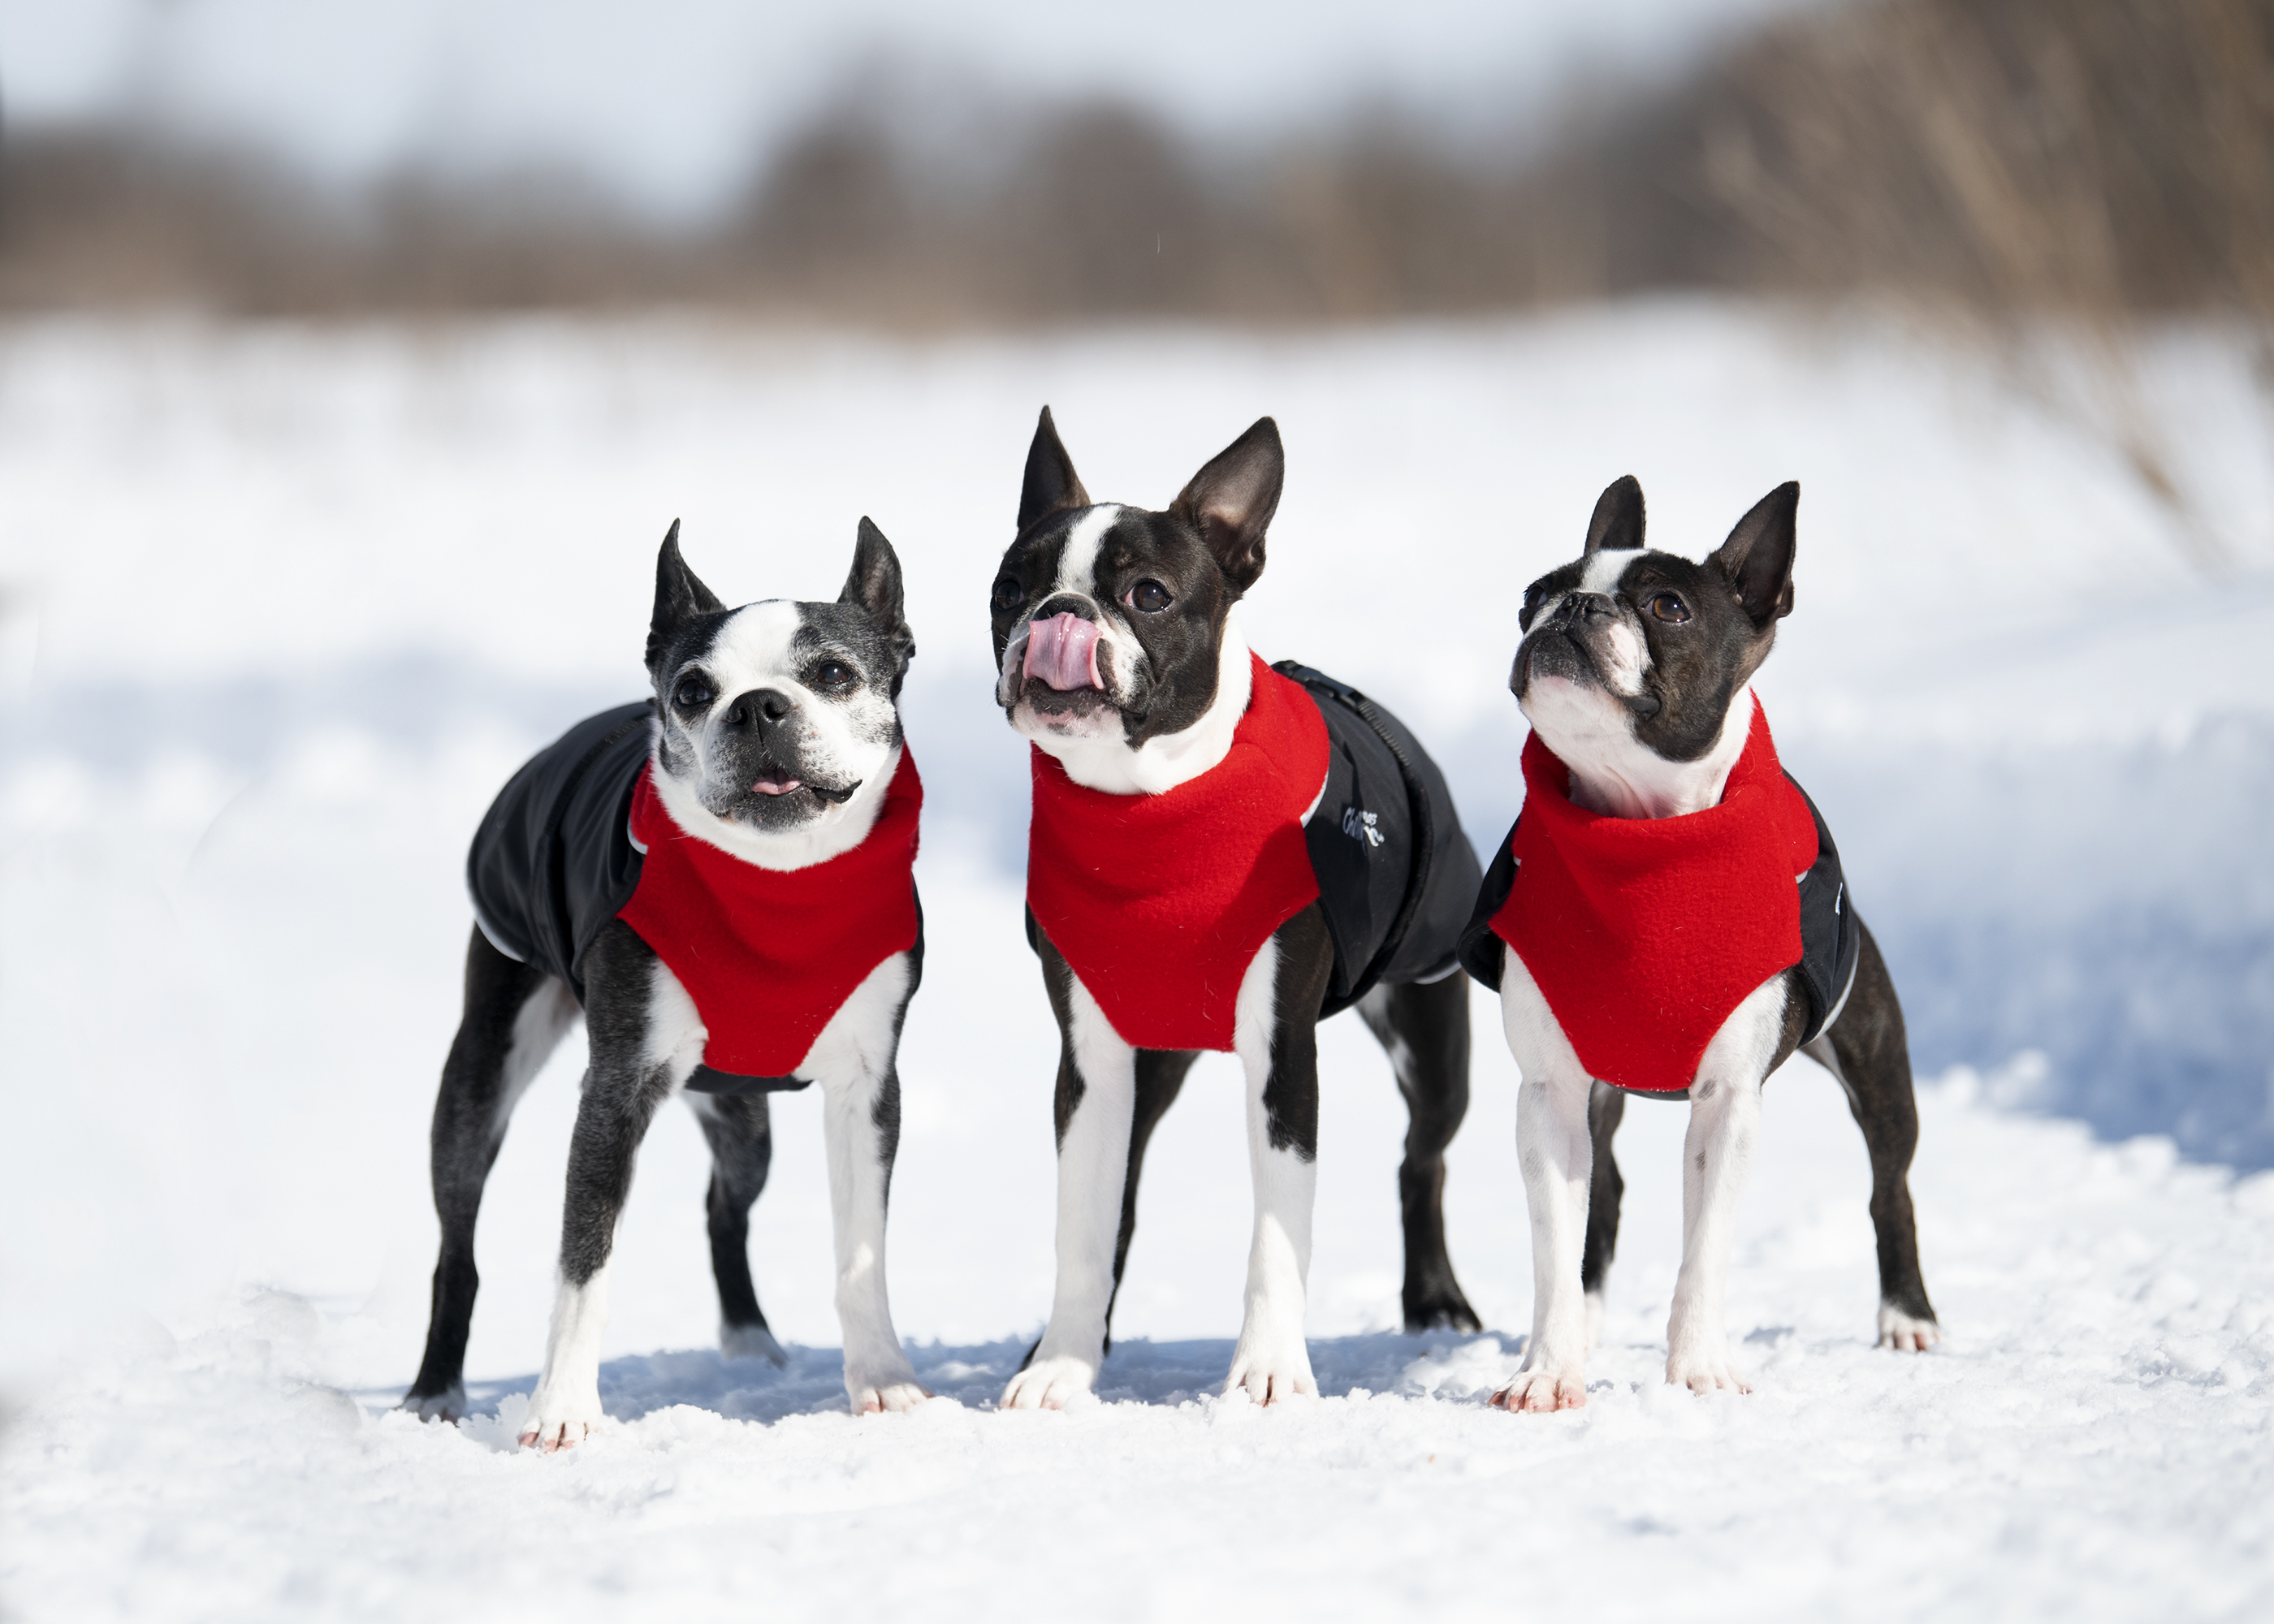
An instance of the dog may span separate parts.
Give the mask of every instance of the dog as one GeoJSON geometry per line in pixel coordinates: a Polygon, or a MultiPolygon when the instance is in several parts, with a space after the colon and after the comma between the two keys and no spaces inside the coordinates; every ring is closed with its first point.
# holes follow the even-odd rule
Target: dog
{"type": "Polygon", "coordinates": [[[466,1410],[462,1365],[478,1282],[472,1241],[483,1187],[517,1100],[582,1011],[591,1050],[569,1154],[558,1289],[544,1364],[519,1441],[548,1451],[574,1447],[603,1420],[598,1381],[610,1253],[642,1138],[657,1110],[676,1093],[693,1109],[713,1157],[707,1212],[725,1355],[786,1362],[757,1303],[747,1256],[749,1211],[765,1184],[771,1154],[768,1092],[822,1086],[847,1388],[855,1410],[902,1410],[926,1398],[892,1327],[884,1276],[886,1199],[899,1137],[898,1034],[921,974],[923,936],[911,871],[922,792],[904,741],[897,699],[915,644],[905,620],[900,565],[888,540],[864,517],[847,582],[836,603],[767,600],[729,610],[686,566],[674,523],[661,545],[645,659],[653,697],[587,719],[520,770],[486,815],[468,860],[476,922],[467,950],[463,1017],[443,1070],[432,1131],[432,1178],[441,1236],[425,1357],[403,1405],[425,1418],[456,1419],[466,1410]]]}
{"type": "Polygon", "coordinates": [[[1136,1193],[1148,1140],[1201,1050],[1233,1051],[1244,1068],[1255,1208],[1242,1328],[1225,1386],[1264,1404],[1317,1392],[1302,1328],[1314,1198],[1318,1103],[1315,1026],[1323,1015],[1353,1006],[1389,1053],[1412,1119],[1399,1178],[1406,1253],[1402,1304],[1408,1327],[1478,1326],[1447,1258],[1442,1215],[1443,1154],[1467,1108],[1468,985],[1453,956],[1480,871],[1437,769],[1402,726],[1356,691],[1302,666],[1267,667],[1249,651],[1233,610],[1264,569],[1265,538],[1284,482],[1278,428],[1266,417],[1200,470],[1165,511],[1091,502],[1044,407],[1028,451],[1015,537],[998,570],[990,602],[998,703],[1035,748],[1027,926],[1062,1039],[1054,1104],[1058,1157],[1056,1292],[1045,1331],[1003,1394],[1005,1409],[1058,1408],[1093,1390],[1134,1229],[1136,1193]]]}
{"type": "Polygon", "coordinates": [[[1700,1393],[1749,1389],[1728,1357],[1723,1297],[1736,1211],[1754,1156],[1763,1081],[1797,1049],[1839,1081],[1869,1148],[1880,1285],[1879,1344],[1921,1352],[1941,1337],[1921,1275],[1908,1176],[1918,1131],[1902,1013],[1880,951],[1849,902],[1831,835],[1803,791],[1782,773],[1751,682],[1793,605],[1798,485],[1785,484],[1757,504],[1702,564],[1645,546],[1643,492],[1629,476],[1599,499],[1581,557],[1540,578],[1525,593],[1510,687],[1533,731],[1525,754],[1526,806],[1493,862],[1463,943],[1464,964],[1502,994],[1504,1033],[1521,1072],[1517,1133],[1532,1233],[1535,1316],[1519,1372],[1490,1402],[1515,1412],[1583,1406],[1585,1358],[1600,1323],[1603,1281],[1615,1247],[1623,1182],[1611,1149],[1629,1092],[1690,1101],[1683,1157],[1684,1248],[1669,1320],[1667,1381],[1700,1393]]]}

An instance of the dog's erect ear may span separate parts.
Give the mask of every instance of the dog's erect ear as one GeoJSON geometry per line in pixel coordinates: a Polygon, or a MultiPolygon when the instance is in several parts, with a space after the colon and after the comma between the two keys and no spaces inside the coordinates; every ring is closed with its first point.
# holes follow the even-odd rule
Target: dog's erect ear
{"type": "Polygon", "coordinates": [[[905,662],[914,657],[916,646],[905,619],[903,579],[900,564],[891,543],[871,519],[864,515],[859,522],[854,560],[839,604],[862,608],[872,616],[905,662]]]}
{"type": "Polygon", "coordinates": [[[902,573],[895,550],[874,522],[864,515],[857,526],[855,550],[851,569],[838,602],[861,607],[887,628],[901,624],[905,620],[902,573]]]}
{"type": "Polygon", "coordinates": [[[1058,511],[1093,505],[1057,432],[1050,410],[1046,404],[1042,410],[1026,462],[1017,525],[1021,533],[1039,519],[1058,511]]]}
{"type": "Polygon", "coordinates": [[[1265,565],[1265,534],[1281,497],[1284,471],[1284,450],[1275,420],[1265,416],[1201,470],[1177,497],[1168,511],[1192,525],[1212,552],[1236,593],[1246,593],[1261,575],[1265,565]]]}
{"type": "Polygon", "coordinates": [[[1786,482],[1760,500],[1738,522],[1725,542],[1706,560],[1728,579],[1749,617],[1758,628],[1790,613],[1794,605],[1793,572],[1796,544],[1796,515],[1800,487],[1796,482],[1786,482]]]}
{"type": "Polygon", "coordinates": [[[1644,546],[1645,515],[1644,496],[1638,480],[1630,474],[1613,482],[1600,497],[1590,523],[1584,553],[1589,555],[1603,550],[1634,550],[1644,546]]]}
{"type": "Polygon", "coordinates": [[[656,592],[646,656],[651,669],[656,665],[679,628],[696,615],[719,612],[725,605],[685,563],[679,549],[679,521],[674,521],[663,542],[658,557],[656,592]]]}

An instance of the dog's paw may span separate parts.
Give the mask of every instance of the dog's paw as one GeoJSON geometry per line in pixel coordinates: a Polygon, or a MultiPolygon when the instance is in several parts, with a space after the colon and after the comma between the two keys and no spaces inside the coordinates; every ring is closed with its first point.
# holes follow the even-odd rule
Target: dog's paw
{"type": "Polygon", "coordinates": [[[1931,1318],[1919,1318],[1889,1304],[1882,1304],[1878,1316],[1878,1346],[1901,1351],[1924,1352],[1943,1340],[1939,1325],[1931,1318]]]}
{"type": "Polygon", "coordinates": [[[935,1395],[920,1385],[911,1371],[902,1378],[871,1380],[848,1378],[847,1385],[850,1407],[855,1414],[897,1413],[910,1410],[935,1395]]]}
{"type": "Polygon", "coordinates": [[[1300,1398],[1317,1398],[1317,1387],[1305,1342],[1296,1339],[1284,1346],[1250,1346],[1244,1342],[1236,1350],[1234,1360],[1223,1391],[1225,1396],[1242,1390],[1259,1406],[1300,1398]]]}
{"type": "Polygon", "coordinates": [[[606,1425],[596,1389],[575,1398],[557,1398],[546,1393],[542,1387],[533,1397],[517,1439],[519,1446],[549,1454],[573,1448],[606,1425]]]}
{"type": "Polygon", "coordinates": [[[719,1337],[721,1356],[727,1359],[763,1359],[778,1368],[786,1367],[788,1362],[787,1354],[768,1329],[762,1326],[721,1324],[719,1337]]]}
{"type": "Polygon", "coordinates": [[[1096,1375],[1096,1365],[1076,1357],[1062,1357],[1046,1358],[1038,1357],[1011,1379],[998,1408],[1005,1410],[1063,1409],[1090,1395],[1096,1375]]]}
{"type": "Polygon", "coordinates": [[[468,1410],[465,1390],[461,1381],[437,1394],[425,1395],[408,1394],[397,1408],[416,1415],[421,1421],[455,1423],[463,1418],[468,1410]]]}
{"type": "Polygon", "coordinates": [[[1666,1379],[1668,1385],[1685,1387],[1699,1395],[1722,1391],[1750,1394],[1750,1385],[1739,1375],[1728,1357],[1726,1343],[1716,1339],[1710,1346],[1679,1346],[1669,1353],[1666,1379]]]}
{"type": "Polygon", "coordinates": [[[1587,1398],[1583,1372],[1577,1365],[1545,1365],[1540,1368],[1520,1371],[1511,1380],[1493,1395],[1487,1405],[1514,1413],[1546,1413],[1585,1406],[1587,1398]]]}
{"type": "Polygon", "coordinates": [[[1458,1287],[1449,1278],[1417,1293],[1404,1304],[1404,1326],[1408,1335],[1420,1335],[1435,1329],[1472,1334],[1482,1329],[1481,1321],[1458,1287]]]}

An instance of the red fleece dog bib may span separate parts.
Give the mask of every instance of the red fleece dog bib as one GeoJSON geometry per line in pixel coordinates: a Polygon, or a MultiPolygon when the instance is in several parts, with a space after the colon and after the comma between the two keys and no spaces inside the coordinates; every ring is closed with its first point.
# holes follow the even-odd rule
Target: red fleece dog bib
{"type": "Polygon", "coordinates": [[[1034,748],[1028,901],[1037,923],[1098,1003],[1117,1033],[1137,1049],[1232,1050],[1239,987],[1255,954],[1274,931],[1320,895],[1301,823],[1321,793],[1329,765],[1329,739],[1316,706],[1302,688],[1252,657],[1252,695],[1224,760],[1196,778],[1158,795],[1110,793],[1079,786],[1045,751],[1034,748]]]}
{"type": "Polygon", "coordinates": [[[885,960],[915,945],[919,924],[913,876],[923,790],[911,756],[905,748],[872,830],[860,845],[825,861],[787,873],[757,867],[682,831],[652,787],[652,765],[639,777],[630,809],[630,832],[645,853],[636,890],[619,915],[654,950],[691,996],[708,1034],[704,1063],[716,1071],[749,1077],[790,1076],[843,1002],[885,960]]]}
{"type": "Polygon", "coordinates": [[[1689,1088],[1708,1042],[1746,996],[1802,958],[1798,882],[1818,855],[1815,823],[1804,798],[1781,771],[1764,712],[1756,699],[1746,743],[1717,807],[1666,819],[1623,819],[1581,810],[1569,800],[1570,770],[1532,733],[1521,756],[1527,793],[1510,848],[1517,864],[1513,886],[1490,928],[1524,963],[1591,1077],[1631,1089],[1662,1093],[1689,1088]]]}

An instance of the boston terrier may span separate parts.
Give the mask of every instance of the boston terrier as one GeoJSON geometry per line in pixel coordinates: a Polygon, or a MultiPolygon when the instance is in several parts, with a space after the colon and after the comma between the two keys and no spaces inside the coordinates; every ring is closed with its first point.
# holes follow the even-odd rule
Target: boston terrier
{"type": "Polygon", "coordinates": [[[1094,1387],[1134,1227],[1136,1192],[1148,1138],[1201,1050],[1234,1052],[1244,1068],[1255,1207],[1243,1324],[1226,1386],[1263,1404],[1317,1392],[1303,1333],[1319,1109],[1315,1027],[1322,1015],[1353,1006],[1389,1053],[1412,1117],[1400,1181],[1407,1261],[1402,1305],[1409,1327],[1478,1326],[1446,1255],[1442,1208],[1444,1153],[1467,1107],[1468,988],[1455,955],[1480,872],[1437,770],[1404,727],[1358,692],[1303,666],[1265,666],[1242,638],[1234,607],[1263,573],[1266,533],[1281,494],[1284,462],[1276,425],[1264,417],[1201,470],[1164,512],[1090,500],[1044,408],[1026,463],[1017,533],[997,573],[990,609],[999,704],[1033,748],[1028,927],[1063,1041],[1054,1101],[1058,1153],[1056,1292],[1046,1330],[1002,1398],[1005,1408],[1060,1408],[1094,1387]]]}
{"type": "Polygon", "coordinates": [[[1691,1103],[1683,1154],[1684,1248],[1669,1321],[1667,1380],[1702,1392],[1746,1388],[1726,1345],[1724,1289],[1735,1214],[1754,1154],[1763,1081],[1797,1049],[1840,1081],[1869,1148],[1880,1278],[1880,1345],[1922,1351],[1940,1339],[1920,1272],[1907,1175],[1918,1132],[1903,1019],[1885,962],[1846,895],[1835,847],[1814,806],[1781,770],[1751,680],[1793,605],[1797,484],[1781,485],[1754,507],[1703,564],[1645,547],[1643,492],[1629,477],[1601,495],[1580,558],[1533,582],[1525,597],[1510,686],[1533,730],[1525,749],[1525,807],[1492,865],[1462,947],[1465,964],[1502,993],[1505,1034],[1522,1074],[1517,1130],[1532,1223],[1536,1308],[1521,1370],[1491,1402],[1513,1411],[1583,1406],[1585,1357],[1600,1321],[1602,1282],[1615,1250],[1623,1182],[1610,1147],[1630,1092],[1691,1103]]]}
{"type": "Polygon", "coordinates": [[[822,1086],[847,1389],[855,1410],[904,1410],[925,1398],[892,1324],[884,1273],[886,1199],[900,1127],[897,1039],[922,969],[922,921],[912,875],[922,789],[904,742],[897,701],[915,645],[904,619],[901,567],[885,537],[863,518],[848,579],[836,603],[766,600],[729,610],[682,561],[675,523],[661,546],[646,661],[654,696],[587,719],[521,769],[486,815],[468,860],[476,925],[468,945],[463,1019],[445,1064],[432,1129],[432,1177],[442,1237],[425,1357],[403,1405],[426,1418],[457,1419],[467,1407],[461,1371],[477,1283],[473,1235],[483,1188],[516,1101],[581,1012],[591,1046],[569,1156],[558,1289],[544,1365],[519,1441],[550,1451],[573,1447],[603,1419],[598,1381],[610,1253],[642,1138],[659,1106],[677,1094],[693,1109],[713,1156],[707,1212],[725,1355],[786,1362],[757,1305],[747,1259],[748,1216],[770,1169],[769,1092],[822,1086]]]}

